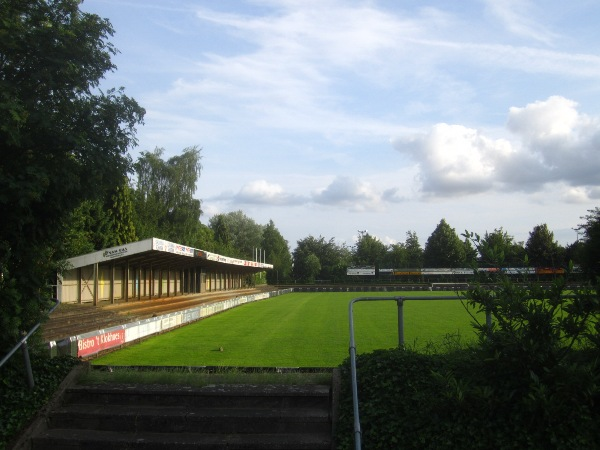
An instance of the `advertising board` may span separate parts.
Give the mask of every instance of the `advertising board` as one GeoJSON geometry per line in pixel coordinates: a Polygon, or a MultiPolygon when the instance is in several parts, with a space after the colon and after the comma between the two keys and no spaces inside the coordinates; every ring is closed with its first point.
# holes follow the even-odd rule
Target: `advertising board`
{"type": "Polygon", "coordinates": [[[121,345],[125,343],[125,330],[123,329],[116,330],[107,332],[78,340],[77,345],[78,348],[77,353],[77,357],[85,357],[113,347],[121,345]]]}
{"type": "Polygon", "coordinates": [[[375,267],[348,267],[347,270],[347,275],[350,276],[374,276],[375,274],[375,267]]]}

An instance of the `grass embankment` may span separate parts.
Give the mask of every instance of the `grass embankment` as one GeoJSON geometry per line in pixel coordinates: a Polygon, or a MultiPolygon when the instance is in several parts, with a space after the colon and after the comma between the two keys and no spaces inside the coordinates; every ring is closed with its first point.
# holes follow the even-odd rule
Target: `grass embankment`
{"type": "MultiPolygon", "coordinates": [[[[219,366],[248,367],[336,367],[348,356],[349,334],[348,307],[350,300],[357,297],[357,293],[293,293],[245,305],[106,355],[95,360],[94,364],[118,366],[219,366]]],[[[464,342],[474,338],[470,318],[460,301],[428,301],[406,301],[404,307],[405,341],[410,347],[423,348],[431,344],[442,345],[447,336],[460,336],[464,342]]],[[[379,349],[392,348],[398,346],[397,325],[397,307],[395,301],[358,302],[354,306],[354,314],[357,351],[363,353],[379,349]]],[[[390,296],[394,295],[431,296],[430,292],[382,293],[368,296],[390,296]]],[[[438,295],[455,295],[451,292],[443,292],[438,295]]]]}

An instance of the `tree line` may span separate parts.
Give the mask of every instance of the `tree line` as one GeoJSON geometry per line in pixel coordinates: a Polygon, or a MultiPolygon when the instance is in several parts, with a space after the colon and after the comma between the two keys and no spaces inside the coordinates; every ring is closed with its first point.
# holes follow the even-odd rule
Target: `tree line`
{"type": "Polygon", "coordinates": [[[405,241],[388,245],[365,231],[359,231],[357,241],[352,247],[336,244],[334,239],[308,237],[298,241],[297,246],[292,255],[294,281],[309,283],[319,280],[334,282],[346,280],[346,268],[352,266],[368,266],[376,269],[431,268],[450,268],[489,267],[489,261],[493,260],[505,267],[541,267],[564,268],[572,263],[581,267],[590,274],[596,274],[600,253],[600,210],[596,208],[583,218],[585,222],[577,228],[583,238],[563,248],[555,239],[553,233],[546,224],[535,225],[526,242],[519,242],[501,227],[480,235],[466,230],[460,235],[442,218],[422,247],[415,231],[407,231],[405,241]],[[488,252],[484,255],[471,244],[475,237],[488,252]]]}
{"type": "MultiPolygon", "coordinates": [[[[337,244],[334,238],[308,236],[298,241],[293,251],[272,220],[266,225],[259,224],[240,210],[213,216],[206,225],[201,222],[201,201],[194,198],[197,183],[202,171],[201,148],[189,147],[180,154],[164,160],[164,149],[156,149],[152,152],[143,152],[132,166],[135,174],[131,182],[127,178],[103,198],[83,201],[67,218],[67,255],[72,256],[152,237],[158,237],[216,253],[244,259],[256,259],[258,250],[275,269],[267,274],[267,282],[275,284],[296,282],[311,283],[320,280],[334,282],[346,280],[347,267],[368,266],[376,269],[429,268],[450,268],[469,267],[474,264],[485,266],[487,260],[502,261],[503,267],[566,267],[570,261],[585,265],[584,242],[588,242],[590,225],[580,226],[584,239],[564,247],[557,242],[547,224],[535,225],[526,242],[518,242],[502,226],[480,236],[466,231],[460,235],[442,218],[422,247],[415,231],[407,231],[405,241],[387,245],[366,231],[359,231],[355,245],[337,244]],[[472,245],[473,234],[494,254],[484,257],[472,245]]],[[[585,218],[590,224],[596,222],[598,214],[596,210],[585,218]]]]}

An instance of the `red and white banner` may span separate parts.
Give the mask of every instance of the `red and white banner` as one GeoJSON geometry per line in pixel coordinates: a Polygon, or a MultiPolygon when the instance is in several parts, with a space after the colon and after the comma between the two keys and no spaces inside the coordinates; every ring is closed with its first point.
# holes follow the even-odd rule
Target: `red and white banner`
{"type": "Polygon", "coordinates": [[[82,357],[97,353],[110,348],[121,345],[125,343],[125,330],[121,329],[101,334],[91,337],[78,340],[78,349],[77,356],[82,357]]]}

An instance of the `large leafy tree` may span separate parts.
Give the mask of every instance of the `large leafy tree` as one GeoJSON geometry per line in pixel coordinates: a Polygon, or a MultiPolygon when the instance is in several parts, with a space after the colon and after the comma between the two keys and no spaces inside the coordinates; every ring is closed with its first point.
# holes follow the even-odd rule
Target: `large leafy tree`
{"type": "Polygon", "coordinates": [[[387,249],[385,245],[377,238],[364,231],[359,231],[359,236],[353,250],[353,264],[360,266],[366,265],[370,266],[374,266],[378,269],[380,268],[386,257],[387,249]]]}
{"type": "Polygon", "coordinates": [[[464,266],[466,262],[465,246],[455,231],[443,218],[428,239],[425,246],[424,253],[424,263],[426,267],[447,267],[451,268],[464,266]]]}
{"type": "Polygon", "coordinates": [[[593,278],[600,274],[600,208],[597,207],[592,210],[588,210],[588,215],[584,216],[585,222],[578,227],[577,231],[583,234],[581,247],[579,252],[581,265],[585,272],[593,278]]]}
{"type": "Polygon", "coordinates": [[[384,261],[386,268],[402,268],[407,267],[407,263],[408,253],[404,244],[405,243],[395,243],[391,244],[387,250],[384,261]]]}
{"type": "Polygon", "coordinates": [[[216,237],[218,236],[217,225],[221,222],[225,224],[228,230],[230,238],[231,253],[228,255],[246,259],[252,259],[256,249],[260,249],[262,244],[264,226],[259,224],[239,210],[237,211],[213,216],[209,221],[209,225],[214,232],[216,237]]]}
{"type": "Polygon", "coordinates": [[[487,261],[494,261],[494,264],[506,267],[522,267],[525,263],[525,250],[521,242],[515,242],[513,237],[500,227],[491,232],[486,232],[484,236],[481,240],[482,244],[479,251],[481,264],[485,266],[487,261]],[[488,252],[482,255],[481,251],[488,252]],[[480,250],[482,248],[487,250],[480,250]]]}
{"type": "Polygon", "coordinates": [[[407,263],[406,267],[418,268],[422,268],[424,263],[424,251],[419,242],[418,237],[415,231],[408,231],[406,234],[405,246],[407,253],[407,263]]]}
{"type": "Polygon", "coordinates": [[[133,218],[133,207],[128,180],[125,178],[121,186],[116,187],[112,193],[104,200],[100,199],[83,201],[73,212],[65,217],[65,255],[69,257],[88,253],[105,248],[120,245],[137,240],[133,218]]]}
{"type": "Polygon", "coordinates": [[[142,122],[144,110],[121,90],[100,91],[99,84],[105,73],[116,69],[110,59],[117,51],[109,41],[114,31],[109,22],[93,14],[82,13],[77,0],[3,0],[0,4],[0,147],[0,209],[2,213],[0,224],[0,295],[2,310],[0,317],[0,348],[14,343],[20,331],[31,326],[41,318],[45,307],[40,303],[48,294],[47,288],[60,257],[64,231],[61,220],[84,200],[104,198],[106,194],[120,184],[130,167],[129,147],[135,144],[135,127],[142,122]]]}
{"type": "Polygon", "coordinates": [[[138,236],[142,238],[159,237],[183,244],[192,245],[197,239],[199,231],[201,210],[200,200],[194,198],[197,183],[202,168],[201,161],[200,149],[194,146],[184,149],[182,154],[174,156],[165,161],[162,157],[165,149],[158,148],[151,152],[142,152],[134,166],[137,173],[137,181],[133,197],[137,219],[135,225],[138,236]]]}
{"type": "Polygon", "coordinates": [[[210,227],[206,225],[201,223],[198,229],[195,240],[191,244],[193,247],[213,252],[218,252],[214,233],[210,227]]]}
{"type": "Polygon", "coordinates": [[[65,256],[70,257],[93,252],[93,251],[111,246],[110,242],[112,234],[111,227],[111,217],[102,200],[85,200],[78,207],[65,217],[65,221],[68,225],[64,234],[65,256]]]}
{"type": "Polygon", "coordinates": [[[546,224],[543,224],[535,226],[531,232],[525,246],[525,249],[530,265],[536,267],[557,267],[562,265],[564,261],[565,250],[555,241],[553,232],[551,232],[546,224]]]}
{"type": "Polygon", "coordinates": [[[211,226],[210,228],[213,234],[216,246],[216,251],[222,254],[226,255],[235,253],[233,250],[231,233],[228,225],[223,215],[217,215],[212,218],[210,222],[211,226]]]}
{"type": "Polygon", "coordinates": [[[293,274],[296,279],[303,282],[309,282],[313,278],[324,280],[335,281],[345,278],[347,267],[351,260],[351,253],[349,249],[342,245],[336,244],[333,238],[327,240],[323,237],[316,238],[312,236],[309,236],[297,242],[297,246],[293,253],[293,274]],[[315,259],[319,262],[319,270],[317,274],[311,274],[316,266],[315,259]]]}
{"type": "Polygon", "coordinates": [[[289,282],[291,276],[292,264],[291,256],[287,240],[284,239],[272,220],[271,219],[264,229],[263,234],[262,247],[266,254],[266,258],[267,262],[273,265],[275,268],[267,273],[267,283],[272,284],[285,282],[289,282]]]}
{"type": "Polygon", "coordinates": [[[134,221],[134,209],[132,197],[132,191],[126,178],[123,183],[115,189],[110,198],[110,213],[112,236],[111,246],[115,246],[137,241],[137,236],[134,221]]]}

